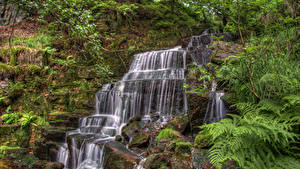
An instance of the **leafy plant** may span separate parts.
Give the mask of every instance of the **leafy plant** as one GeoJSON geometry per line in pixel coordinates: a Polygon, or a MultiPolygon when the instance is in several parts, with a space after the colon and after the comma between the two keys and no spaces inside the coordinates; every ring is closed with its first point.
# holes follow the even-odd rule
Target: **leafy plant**
{"type": "Polygon", "coordinates": [[[37,119],[37,116],[33,114],[35,113],[33,111],[29,111],[31,112],[25,113],[23,114],[19,121],[21,122],[21,126],[23,127],[27,127],[37,119]]]}
{"type": "MultiPolygon", "coordinates": [[[[294,168],[300,163],[295,157],[289,156],[295,154],[288,151],[288,150],[292,149],[293,143],[296,139],[297,135],[291,131],[294,124],[293,122],[284,122],[277,118],[266,115],[261,115],[260,112],[264,107],[249,106],[248,104],[242,109],[250,111],[241,116],[232,115],[233,119],[224,119],[217,123],[206,124],[201,127],[203,129],[202,134],[209,136],[212,146],[209,151],[210,162],[219,169],[227,160],[234,160],[242,168],[279,168],[282,164],[288,162],[281,159],[287,159],[291,160],[290,165],[295,164],[294,168]],[[282,163],[276,163],[280,159],[282,163]]],[[[286,166],[282,168],[288,167],[286,166]]]]}
{"type": "Polygon", "coordinates": [[[17,123],[19,118],[19,113],[17,112],[10,113],[12,112],[10,112],[11,108],[11,106],[8,106],[6,110],[6,114],[2,115],[1,117],[6,124],[10,124],[17,123]]]}

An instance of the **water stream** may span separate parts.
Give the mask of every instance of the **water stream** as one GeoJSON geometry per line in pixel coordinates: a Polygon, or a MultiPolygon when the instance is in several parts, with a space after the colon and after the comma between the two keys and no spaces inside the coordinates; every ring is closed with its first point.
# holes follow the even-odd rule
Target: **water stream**
{"type": "Polygon", "coordinates": [[[65,169],[102,169],[105,161],[105,143],[114,139],[114,136],[121,133],[121,127],[129,121],[129,119],[137,115],[141,115],[145,121],[150,119],[152,113],[158,114],[160,118],[157,120],[164,121],[170,119],[175,115],[179,113],[186,112],[187,106],[185,92],[183,87],[184,81],[184,74],[186,55],[186,51],[179,49],[171,49],[169,50],[164,50],[147,52],[136,55],[131,65],[129,72],[123,76],[122,80],[118,82],[104,85],[102,89],[96,93],[95,100],[95,114],[80,119],[78,130],[70,131],[66,134],[66,142],[60,148],[57,156],[57,160],[65,165],[65,169]]]}

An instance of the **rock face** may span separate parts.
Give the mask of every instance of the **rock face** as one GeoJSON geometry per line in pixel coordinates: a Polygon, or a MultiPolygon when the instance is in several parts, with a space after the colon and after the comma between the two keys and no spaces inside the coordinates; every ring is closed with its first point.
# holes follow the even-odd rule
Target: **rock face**
{"type": "Polygon", "coordinates": [[[25,13],[17,9],[15,5],[10,3],[9,4],[7,0],[4,0],[0,2],[0,25],[6,25],[13,24],[14,20],[14,18],[16,22],[20,22],[21,20],[25,18],[25,13]]]}
{"type": "Polygon", "coordinates": [[[135,154],[130,151],[122,144],[118,142],[113,141],[111,142],[110,142],[105,145],[106,150],[105,154],[106,152],[108,155],[106,160],[104,166],[105,169],[130,169],[134,168],[134,163],[138,162],[139,161],[139,157],[135,154]]]}
{"type": "Polygon", "coordinates": [[[208,48],[209,46],[212,42],[212,36],[211,34],[203,33],[202,35],[198,36],[192,36],[189,43],[187,47],[187,51],[188,53],[191,57],[194,63],[198,65],[204,65],[210,62],[210,57],[212,53],[212,50],[208,48]]]}

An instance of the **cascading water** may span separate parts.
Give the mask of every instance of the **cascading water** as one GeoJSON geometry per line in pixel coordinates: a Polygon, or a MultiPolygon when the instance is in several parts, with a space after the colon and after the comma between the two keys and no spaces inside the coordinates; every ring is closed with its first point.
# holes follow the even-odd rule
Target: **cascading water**
{"type": "Polygon", "coordinates": [[[164,50],[148,52],[136,55],[131,65],[129,72],[125,74],[121,81],[111,84],[104,85],[102,89],[96,93],[96,114],[80,119],[78,130],[68,132],[66,136],[66,143],[60,147],[59,152],[57,156],[57,160],[65,165],[65,169],[84,169],[89,168],[98,169],[102,169],[105,157],[105,143],[112,140],[116,134],[120,134],[121,127],[129,121],[129,119],[137,115],[141,115],[144,120],[151,120],[150,115],[154,113],[160,116],[159,120],[163,121],[171,118],[176,114],[186,112],[187,106],[185,92],[183,87],[184,81],[185,58],[186,54],[184,50],[178,49],[173,49],[169,50],[164,50]]]}
{"type": "Polygon", "coordinates": [[[210,62],[210,57],[212,53],[212,51],[213,50],[209,49],[209,46],[212,42],[212,35],[205,32],[201,35],[197,36],[193,36],[191,37],[187,47],[187,51],[192,58],[194,63],[195,64],[199,66],[205,65],[210,62]]]}
{"type": "Polygon", "coordinates": [[[221,91],[216,91],[216,82],[213,82],[211,91],[209,94],[209,98],[210,98],[209,102],[207,106],[206,112],[203,123],[210,123],[217,122],[226,117],[227,111],[223,101],[221,98],[221,97],[225,95],[225,93],[221,91]]]}

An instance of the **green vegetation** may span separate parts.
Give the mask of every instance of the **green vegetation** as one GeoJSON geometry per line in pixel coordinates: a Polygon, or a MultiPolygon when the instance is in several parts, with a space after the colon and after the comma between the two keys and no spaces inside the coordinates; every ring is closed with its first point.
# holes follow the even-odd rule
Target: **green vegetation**
{"type": "MultiPolygon", "coordinates": [[[[0,56],[0,70],[1,82],[0,91],[1,131],[9,138],[1,137],[0,156],[3,155],[4,149],[21,147],[32,148],[31,137],[38,141],[41,137],[41,129],[50,123],[61,124],[57,117],[64,119],[91,109],[95,93],[105,83],[117,80],[127,71],[134,54],[146,51],[174,47],[192,35],[199,35],[204,31],[220,33],[230,32],[233,38],[230,42],[222,42],[223,36],[213,36],[214,42],[210,47],[213,51],[212,62],[200,68],[194,65],[188,65],[188,77],[195,81],[196,86],[186,83],[185,87],[204,96],[209,92],[213,81],[217,82],[216,87],[227,93],[223,99],[235,110],[230,117],[219,122],[200,126],[201,130],[194,142],[194,148],[207,149],[210,162],[217,168],[221,168],[230,161],[234,161],[237,168],[284,168],[288,169],[299,168],[300,82],[299,2],[294,0],[184,0],[133,1],[93,0],[9,0],[26,12],[31,21],[39,22],[39,31],[33,33],[29,36],[11,37],[8,43],[1,39],[0,56]],[[228,52],[222,47],[224,43],[228,46],[239,46],[228,56],[218,58],[221,52],[228,52]]],[[[182,134],[170,128],[164,128],[155,139],[158,144],[161,140],[176,141],[175,152],[182,154],[191,152],[191,143],[180,140],[182,134]]],[[[167,163],[157,163],[156,167],[167,168],[167,163]]],[[[142,139],[148,141],[148,136],[142,139]]]]}
{"type": "Polygon", "coordinates": [[[176,144],[175,151],[176,153],[183,154],[190,154],[192,150],[192,144],[189,142],[185,142],[181,140],[179,141],[178,141],[174,144],[176,144]]]}
{"type": "Polygon", "coordinates": [[[174,140],[180,137],[180,133],[177,131],[173,129],[169,128],[164,128],[166,129],[161,130],[159,134],[158,135],[155,140],[157,143],[161,140],[163,139],[166,140],[171,141],[169,140],[174,140]]]}

